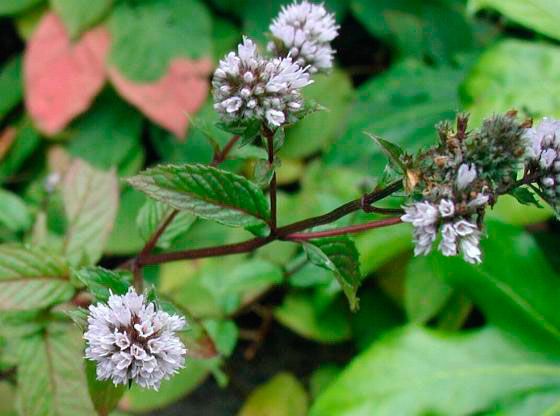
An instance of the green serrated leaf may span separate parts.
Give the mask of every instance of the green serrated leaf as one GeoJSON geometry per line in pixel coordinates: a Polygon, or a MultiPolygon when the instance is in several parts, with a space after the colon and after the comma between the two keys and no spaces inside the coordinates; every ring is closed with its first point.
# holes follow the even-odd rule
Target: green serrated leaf
{"type": "Polygon", "coordinates": [[[399,171],[403,174],[406,172],[406,167],[401,159],[401,158],[405,152],[397,145],[381,138],[372,134],[366,133],[377,144],[378,144],[382,151],[386,155],[393,167],[399,171]]]}
{"type": "Polygon", "coordinates": [[[313,240],[304,244],[305,250],[310,260],[316,265],[327,269],[333,272],[349,301],[350,307],[354,312],[358,307],[358,300],[356,293],[362,279],[360,271],[359,254],[352,240],[344,236],[340,237],[331,237],[313,240]]]}
{"type": "Polygon", "coordinates": [[[72,321],[82,332],[86,331],[88,324],[87,320],[88,318],[88,310],[83,308],[78,308],[72,309],[64,312],[72,321]]]}
{"type": "Polygon", "coordinates": [[[52,325],[47,332],[26,338],[19,344],[17,380],[18,384],[18,406],[19,414],[29,416],[95,416],[96,414],[88,393],[86,378],[83,366],[83,341],[79,330],[68,325],[57,327],[52,325]]]}
{"type": "Polygon", "coordinates": [[[522,187],[517,187],[509,193],[514,197],[515,197],[518,202],[524,205],[532,205],[539,208],[543,208],[539,201],[533,192],[531,192],[528,188],[522,187]]]}
{"type": "Polygon", "coordinates": [[[135,188],[147,194],[152,198],[170,205],[174,208],[187,211],[197,216],[207,219],[216,221],[225,225],[249,227],[266,223],[270,217],[270,212],[267,199],[263,193],[257,186],[241,176],[209,166],[198,164],[186,165],[162,165],[145,171],[127,180],[135,188]]]}
{"type": "Polygon", "coordinates": [[[88,290],[92,293],[97,301],[106,303],[111,293],[121,295],[126,294],[129,288],[131,279],[128,273],[113,271],[105,269],[101,267],[87,267],[73,272],[73,277],[77,279],[86,286],[88,290]]]}
{"type": "MultiPolygon", "coordinates": [[[[141,236],[146,242],[150,238],[169,217],[173,213],[174,209],[168,205],[158,201],[148,199],[139,212],[136,222],[141,236]]],[[[187,232],[197,218],[188,212],[183,211],[178,213],[167,227],[159,239],[156,246],[163,249],[169,248],[175,239],[187,232]]]]}
{"type": "Polygon", "coordinates": [[[68,300],[74,295],[74,289],[68,280],[69,274],[68,268],[63,260],[38,248],[28,248],[12,245],[2,245],[0,249],[0,310],[19,310],[19,311],[45,308],[68,300]]]}
{"type": "Polygon", "coordinates": [[[113,4],[113,0],[98,0],[94,1],[86,0],[50,0],[50,4],[54,10],[62,19],[66,28],[73,39],[77,38],[81,33],[102,19],[110,10],[113,4]]]}
{"type": "Polygon", "coordinates": [[[78,159],[73,162],[65,176],[62,189],[65,210],[68,222],[64,245],[64,251],[71,264],[75,266],[86,265],[93,265],[100,259],[114,223],[117,213],[119,197],[119,190],[115,171],[103,172],[93,168],[85,162],[78,159]]]}

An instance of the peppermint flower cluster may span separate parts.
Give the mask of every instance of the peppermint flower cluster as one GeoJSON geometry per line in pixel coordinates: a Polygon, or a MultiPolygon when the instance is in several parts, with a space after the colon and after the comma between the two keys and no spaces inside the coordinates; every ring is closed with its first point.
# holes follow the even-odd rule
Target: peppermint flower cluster
{"type": "Polygon", "coordinates": [[[143,295],[139,295],[131,288],[125,296],[111,295],[107,304],[92,305],[89,309],[88,328],[84,335],[87,345],[85,357],[97,363],[97,379],[102,380],[112,380],[114,384],[127,384],[132,380],[144,388],[158,389],[162,380],[167,379],[184,366],[186,350],[184,345],[175,333],[185,327],[185,319],[156,309],[154,303],[147,303],[143,295]]]}
{"type": "Polygon", "coordinates": [[[324,6],[304,1],[300,3],[294,3],[288,6],[283,6],[279,15],[270,25],[270,29],[273,39],[269,42],[268,49],[277,56],[289,56],[302,67],[308,67],[310,73],[324,72],[332,68],[334,52],[330,44],[338,35],[339,26],[335,22],[334,15],[327,12],[324,6]]]}
{"type": "Polygon", "coordinates": [[[467,131],[468,119],[465,115],[458,115],[455,131],[448,123],[443,123],[438,128],[441,143],[437,146],[420,153],[416,158],[408,157],[408,172],[414,179],[414,184],[411,194],[415,202],[404,205],[405,214],[401,217],[404,222],[411,223],[414,227],[415,255],[428,255],[439,236],[438,250],[445,256],[454,256],[462,253],[464,260],[470,263],[480,263],[482,259],[480,240],[482,233],[482,223],[486,208],[493,203],[500,194],[506,192],[515,182],[517,173],[523,165],[526,149],[526,141],[525,137],[527,124],[518,121],[514,112],[503,115],[498,115],[485,120],[480,130],[467,131]]]}
{"type": "Polygon", "coordinates": [[[551,118],[544,118],[538,126],[528,129],[527,133],[528,145],[528,170],[536,175],[536,180],[544,199],[557,210],[560,204],[560,120],[556,120],[551,118]]]}
{"type": "Polygon", "coordinates": [[[235,52],[231,52],[220,61],[212,82],[215,109],[226,124],[243,125],[256,120],[263,123],[271,130],[295,122],[303,112],[304,108],[301,89],[312,83],[311,74],[331,68],[334,52],[329,43],[337,36],[338,30],[333,15],[328,13],[322,5],[316,5],[304,1],[283,8],[279,16],[275,19],[270,28],[273,36],[268,49],[275,55],[269,58],[259,53],[254,42],[245,37],[235,52]]]}
{"type": "Polygon", "coordinates": [[[215,104],[214,107],[226,122],[234,122],[244,120],[259,119],[265,121],[271,129],[286,124],[292,117],[296,113],[302,109],[303,105],[300,89],[308,85],[312,82],[308,73],[289,58],[277,58],[270,60],[265,58],[258,53],[256,46],[250,39],[244,38],[243,43],[239,45],[237,54],[232,51],[221,61],[212,81],[215,104]]]}

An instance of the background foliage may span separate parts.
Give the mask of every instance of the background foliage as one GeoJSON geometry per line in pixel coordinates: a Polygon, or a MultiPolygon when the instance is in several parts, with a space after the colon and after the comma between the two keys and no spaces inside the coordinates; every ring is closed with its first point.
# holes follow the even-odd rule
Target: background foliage
{"type": "MultiPolygon", "coordinates": [[[[98,264],[110,270],[137,252],[171,209],[132,190],[123,179],[159,162],[208,164],[215,145],[224,145],[230,136],[215,128],[208,79],[218,59],[235,46],[244,32],[264,44],[264,33],[284,0],[0,0],[0,185],[0,415],[126,415],[141,412],[167,414],[315,416],[372,415],[560,415],[560,273],[557,249],[560,235],[549,210],[523,206],[504,196],[489,214],[484,264],[476,267],[435,254],[423,259],[411,257],[411,230],[405,225],[362,233],[353,238],[357,251],[344,240],[329,242],[361,266],[360,309],[352,314],[344,294],[355,304],[356,270],[323,261],[331,247],[306,246],[312,262],[298,246],[276,242],[249,255],[171,263],[145,270],[163,302],[172,302],[188,317],[192,329],[184,336],[191,355],[184,370],[157,392],[119,389],[94,381],[94,368],[82,365],[82,344],[78,329],[67,317],[80,323],[84,317],[67,303],[79,304],[75,289],[86,286],[100,299],[107,296],[107,285],[117,291],[130,276],[99,269],[76,269],[98,264]],[[24,250],[16,241],[50,248],[24,250]]],[[[287,131],[278,172],[280,225],[325,212],[360,195],[383,177],[387,160],[363,131],[383,137],[413,152],[435,141],[434,124],[462,110],[470,111],[473,127],[491,113],[515,108],[529,117],[560,116],[560,3],[555,0],[326,0],[341,25],[336,69],[305,90],[305,95],[326,107],[287,131]]],[[[255,200],[256,214],[246,220],[216,212],[199,219],[180,213],[158,244],[161,249],[184,249],[240,241],[251,233],[209,221],[246,226],[269,215],[267,203],[255,200]]],[[[249,176],[266,154],[257,146],[236,147],[222,168],[249,176]]],[[[341,225],[359,221],[363,213],[341,220],[341,225]]],[[[135,179],[145,184],[154,179],[145,174],[135,179]]],[[[386,203],[397,207],[401,200],[393,197],[386,203]]],[[[178,178],[173,186],[189,186],[178,178]]],[[[222,179],[234,186],[234,177],[222,179]]]]}

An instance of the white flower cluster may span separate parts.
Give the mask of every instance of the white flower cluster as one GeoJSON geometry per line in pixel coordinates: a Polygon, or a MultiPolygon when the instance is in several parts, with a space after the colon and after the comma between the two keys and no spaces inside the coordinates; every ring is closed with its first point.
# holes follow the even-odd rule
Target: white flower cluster
{"type": "Polygon", "coordinates": [[[158,389],[161,381],[176,373],[184,364],[186,349],[176,333],[185,326],[185,318],[175,315],[171,315],[155,308],[154,303],[146,303],[144,297],[130,289],[126,296],[111,295],[107,304],[93,305],[89,307],[88,329],[83,336],[87,342],[86,357],[97,363],[97,379],[102,380],[111,379],[115,385],[134,381],[144,388],[158,389]]]}
{"type": "Polygon", "coordinates": [[[526,135],[528,142],[528,158],[540,173],[539,182],[544,194],[552,204],[560,202],[560,120],[548,118],[544,118],[538,126],[528,129],[526,135]]]}
{"type": "Polygon", "coordinates": [[[243,42],[238,47],[238,53],[230,52],[225,58],[221,60],[212,80],[214,99],[215,103],[214,107],[226,122],[232,122],[255,119],[259,119],[267,123],[268,127],[275,128],[288,123],[293,115],[302,109],[303,101],[300,89],[312,83],[308,72],[295,63],[289,58],[282,58],[266,59],[258,53],[256,46],[250,39],[244,38],[243,42]]]}
{"type": "Polygon", "coordinates": [[[330,43],[337,37],[339,27],[335,22],[334,14],[328,13],[322,4],[313,4],[306,1],[299,3],[295,2],[288,6],[283,6],[280,13],[269,27],[274,39],[268,45],[269,50],[278,56],[289,56],[302,67],[308,67],[311,74],[332,69],[334,52],[330,43]]]}
{"type": "MultiPolygon", "coordinates": [[[[474,264],[481,262],[480,238],[481,233],[477,226],[469,217],[468,213],[473,213],[489,202],[489,196],[479,192],[467,202],[462,208],[467,214],[459,214],[454,201],[450,199],[441,199],[438,204],[426,201],[418,202],[404,207],[405,213],[401,218],[403,222],[411,223],[414,227],[415,255],[426,255],[431,252],[433,244],[437,238],[438,231],[441,231],[441,239],[438,248],[444,256],[455,256],[461,252],[465,261],[474,264]]],[[[458,169],[455,183],[457,191],[464,191],[477,177],[476,167],[472,164],[461,164],[458,169]]]]}

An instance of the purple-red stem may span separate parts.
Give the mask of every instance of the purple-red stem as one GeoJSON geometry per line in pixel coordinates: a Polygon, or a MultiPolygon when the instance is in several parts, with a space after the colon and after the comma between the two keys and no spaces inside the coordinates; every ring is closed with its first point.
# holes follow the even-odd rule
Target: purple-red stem
{"type": "Polygon", "coordinates": [[[402,222],[399,216],[391,218],[383,219],[367,223],[337,228],[329,230],[319,231],[315,232],[299,233],[290,234],[284,238],[285,240],[298,241],[305,241],[318,238],[337,236],[348,234],[357,233],[372,229],[384,227],[397,224],[402,222]]]}

